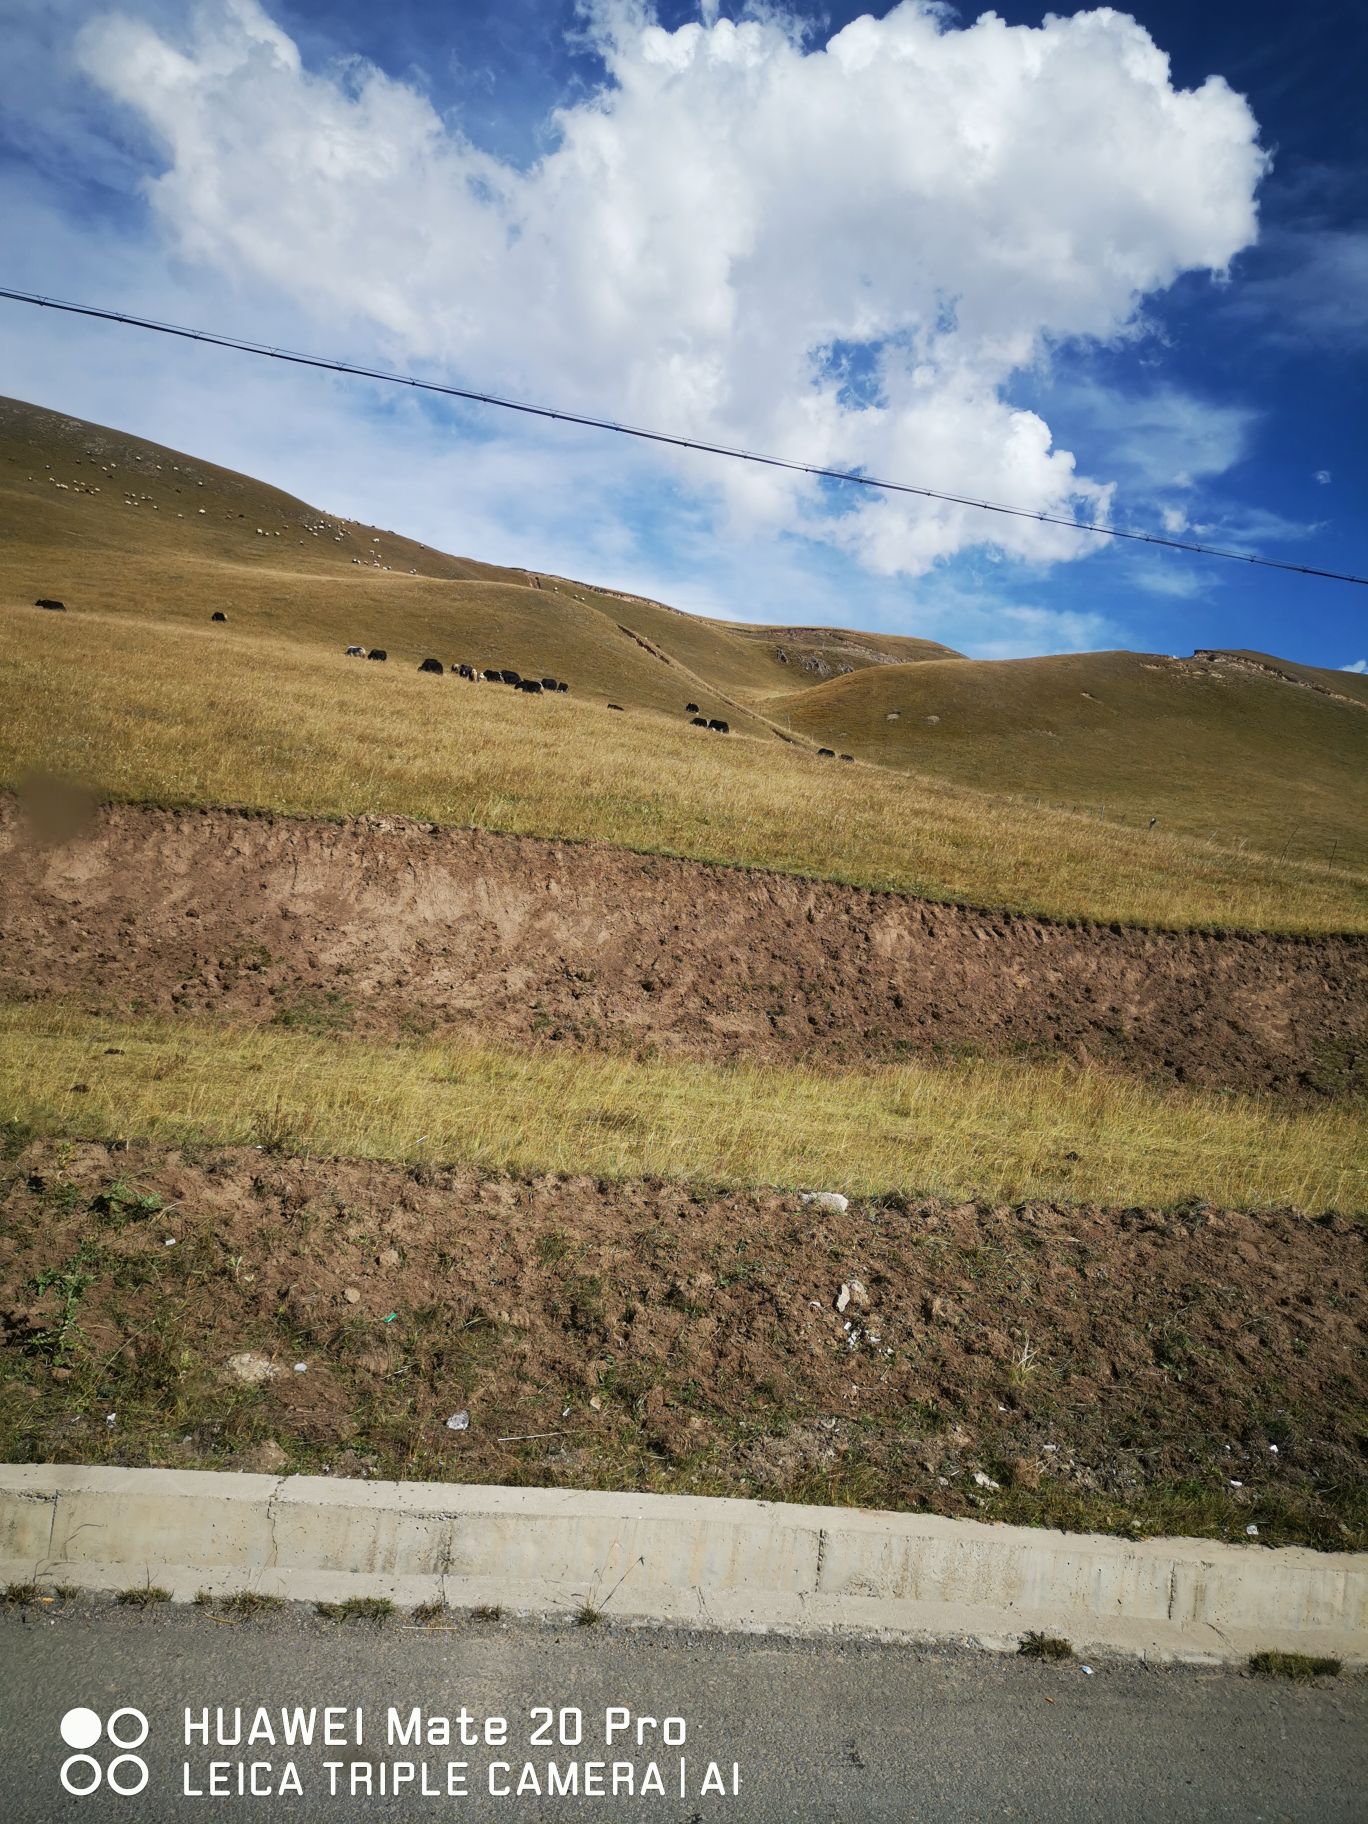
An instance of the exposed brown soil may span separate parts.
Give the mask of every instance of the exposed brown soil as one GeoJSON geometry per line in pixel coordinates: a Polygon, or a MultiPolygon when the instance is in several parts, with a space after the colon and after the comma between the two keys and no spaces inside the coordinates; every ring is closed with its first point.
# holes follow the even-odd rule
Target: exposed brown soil
{"type": "Polygon", "coordinates": [[[250,1148],[178,1152],[37,1141],[0,1170],[0,1458],[148,1463],[723,1492],[1171,1531],[1364,1544],[1365,1231],[1346,1220],[1201,1208],[1182,1215],[1033,1205],[1013,1210],[878,1199],[830,1213],[775,1191],[717,1193],[576,1178],[523,1181],[371,1163],[280,1159],[250,1148]],[[225,1365],[252,1350],[276,1371],[258,1386],[242,1385],[225,1365]]]}
{"type": "Polygon", "coordinates": [[[1362,1087],[1368,1070],[1368,939],[1156,932],[1044,922],[756,871],[731,870],[617,850],[372,819],[334,823],[215,812],[109,807],[68,842],[37,844],[12,800],[0,810],[0,997],[72,996],[109,1011],[208,1013],[389,1035],[401,1032],[760,1059],[857,1061],[956,1053],[1049,1052],[1209,1086],[1255,1091],[1329,1093],[1362,1087]]]}

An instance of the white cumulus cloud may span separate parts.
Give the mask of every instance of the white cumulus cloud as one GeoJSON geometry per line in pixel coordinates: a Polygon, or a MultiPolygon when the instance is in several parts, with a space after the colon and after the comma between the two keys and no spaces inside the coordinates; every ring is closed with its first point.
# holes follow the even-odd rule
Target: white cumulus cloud
{"type": "Polygon", "coordinates": [[[1346,672],[1361,674],[1368,673],[1368,659],[1361,658],[1353,662],[1345,665],[1341,669],[1346,672]]]}
{"type": "MultiPolygon", "coordinates": [[[[812,44],[777,6],[732,23],[705,2],[701,22],[666,31],[642,0],[585,0],[604,76],[598,90],[557,113],[549,151],[527,171],[491,158],[417,89],[357,60],[315,69],[255,0],[208,0],[177,27],[114,13],[90,21],[77,40],[87,78],[134,113],[160,150],[146,193],[179,256],[301,306],[334,334],[379,336],[392,357],[574,409],[1047,512],[1109,513],[1108,479],[1082,476],[1042,416],[1012,404],[1012,378],[1073,340],[1111,340],[1133,333],[1143,300],[1189,270],[1221,271],[1257,234],[1255,194],[1266,163],[1249,106],[1217,76],[1185,92],[1143,26],[1111,8],[1014,28],[990,13],[962,30],[931,0],[911,0],[812,44]]],[[[823,537],[875,572],[917,574],[975,542],[1043,562],[1080,555],[1093,541],[1030,521],[989,518],[966,507],[876,496],[834,498],[803,477],[662,457],[692,489],[718,490],[737,528],[823,537]]]]}

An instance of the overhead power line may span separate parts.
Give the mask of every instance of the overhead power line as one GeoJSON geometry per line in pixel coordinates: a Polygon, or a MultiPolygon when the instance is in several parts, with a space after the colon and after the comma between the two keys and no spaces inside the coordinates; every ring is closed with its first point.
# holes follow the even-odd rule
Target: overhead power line
{"type": "Polygon", "coordinates": [[[279,347],[0,286],[0,298],[258,356],[288,364],[364,378],[553,421],[605,431],[653,443],[899,495],[911,496],[1083,533],[1368,587],[1368,577],[1237,551],[1150,532],[1127,529],[876,477],[858,471],[837,469],[628,424],[589,414],[569,411],[279,347]]]}

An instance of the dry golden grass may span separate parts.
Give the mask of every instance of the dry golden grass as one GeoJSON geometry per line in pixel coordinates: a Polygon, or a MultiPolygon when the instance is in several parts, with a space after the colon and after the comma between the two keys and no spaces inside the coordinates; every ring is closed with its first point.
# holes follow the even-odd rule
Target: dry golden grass
{"type": "Polygon", "coordinates": [[[1359,679],[1252,656],[1214,664],[1127,652],[1098,652],[1006,661],[953,661],[869,668],[766,704],[767,709],[802,735],[872,761],[977,790],[1009,792],[1059,808],[1079,808],[1142,828],[1156,815],[1165,829],[1271,855],[1337,861],[1361,871],[1368,867],[1368,708],[1359,679]]]}
{"type": "Polygon", "coordinates": [[[411,667],[371,665],[256,633],[15,608],[0,678],[0,784],[15,784],[34,769],[72,776],[111,798],[194,805],[231,804],[298,814],[387,814],[536,835],[605,840],[639,850],[759,867],[1031,913],[1170,927],[1211,926],[1308,932],[1368,929],[1368,878],[1345,869],[1252,857],[1162,832],[1139,832],[881,769],[828,763],[772,738],[720,737],[644,711],[619,716],[573,698],[528,699],[503,689],[421,676],[411,667]]]}
{"type": "Polygon", "coordinates": [[[833,1073],[819,1068],[740,1068],[424,1044],[383,1045],[208,1023],[106,1021],[61,1006],[37,1004],[0,1010],[0,1118],[73,1137],[254,1143],[297,1153],[472,1164],[490,1170],[679,1178],[722,1184],[834,1185],[853,1193],[896,1191],[988,1200],[1065,1199],[1108,1205],[1167,1206],[1195,1199],[1242,1207],[1277,1206],[1358,1211],[1368,1207],[1368,1166],[1361,1107],[1285,1112],[1245,1099],[1153,1088],[1095,1071],[997,1061],[833,1073]]]}
{"type": "Polygon", "coordinates": [[[82,610],[198,626],[222,608],[238,629],[334,650],[341,644],[379,645],[412,664],[427,654],[567,678],[578,693],[678,715],[688,699],[736,724],[764,728],[738,701],[819,679],[798,664],[799,652],[815,655],[825,667],[947,655],[950,649],[913,638],[805,628],[799,645],[779,629],[792,663],[780,661],[775,629],[729,625],[578,582],[447,555],[380,528],[341,521],[254,479],[127,435],[0,399],[0,602],[53,595],[82,610]]]}

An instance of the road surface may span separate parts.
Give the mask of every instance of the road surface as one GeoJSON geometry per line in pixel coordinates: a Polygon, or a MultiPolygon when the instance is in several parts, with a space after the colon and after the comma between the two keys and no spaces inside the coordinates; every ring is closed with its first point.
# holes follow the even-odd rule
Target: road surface
{"type": "Polygon", "coordinates": [[[1043,1664],[960,1649],[717,1637],[668,1630],[461,1620],[437,1628],[328,1622],[301,1608],[237,1621],[168,1606],[141,1612],[79,1599],[0,1611],[0,1816],[10,1824],[123,1821],[324,1819],[618,1820],[906,1823],[916,1820],[1303,1820],[1323,1824],[1368,1818],[1368,1679],[1355,1675],[1305,1688],[1220,1672],[1116,1662],[1043,1664]],[[313,1743],[285,1744],[282,1706],[314,1724],[313,1743]],[[88,1796],[69,1796],[60,1782],[63,1763],[84,1751],[67,1773],[73,1785],[100,1782],[88,1796]],[[241,1709],[243,1743],[217,1745],[219,1707],[230,1737],[241,1709]],[[547,1796],[552,1779],[580,1783],[578,1796],[547,1796]],[[238,1796],[238,1781],[254,1778],[265,1796],[238,1796]],[[335,1746],[320,1740],[330,1706],[335,1746]],[[300,1790],[279,1791],[292,1765],[300,1790]]]}

